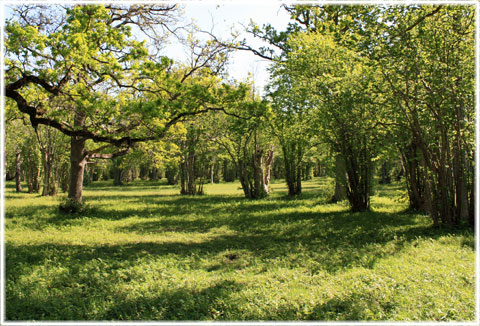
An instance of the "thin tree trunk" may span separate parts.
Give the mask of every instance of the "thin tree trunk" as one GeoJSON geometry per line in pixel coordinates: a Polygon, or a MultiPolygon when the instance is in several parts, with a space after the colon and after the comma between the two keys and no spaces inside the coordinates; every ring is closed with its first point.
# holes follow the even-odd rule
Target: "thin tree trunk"
{"type": "Polygon", "coordinates": [[[346,177],[345,164],[344,160],[340,154],[335,155],[335,187],[334,194],[330,202],[335,203],[342,200],[346,199],[346,177]]]}
{"type": "Polygon", "coordinates": [[[17,148],[15,159],[15,163],[16,171],[15,175],[16,185],[16,192],[20,192],[22,191],[21,180],[21,172],[22,174],[21,165],[22,161],[21,160],[21,151],[18,149],[17,148]]]}

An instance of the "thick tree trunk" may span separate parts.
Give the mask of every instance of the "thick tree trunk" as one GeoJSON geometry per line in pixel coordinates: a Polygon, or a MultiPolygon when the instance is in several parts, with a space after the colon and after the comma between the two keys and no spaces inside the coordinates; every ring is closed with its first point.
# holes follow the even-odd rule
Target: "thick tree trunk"
{"type": "Polygon", "coordinates": [[[70,161],[71,165],[70,170],[70,181],[68,194],[68,198],[79,204],[82,204],[82,197],[83,183],[84,171],[86,162],[85,149],[85,139],[77,137],[71,137],[71,150],[70,161]]]}
{"type": "Polygon", "coordinates": [[[249,181],[248,173],[246,164],[242,161],[244,160],[239,160],[238,164],[237,162],[237,167],[239,179],[243,191],[246,198],[254,198],[253,189],[252,185],[249,181]]]}
{"type": "Polygon", "coordinates": [[[197,182],[196,167],[195,168],[196,160],[196,156],[194,151],[191,149],[185,153],[184,157],[184,161],[180,163],[181,188],[181,194],[186,195],[195,195],[203,193],[203,189],[200,185],[197,190],[197,185],[196,180],[197,182]]]}
{"type": "Polygon", "coordinates": [[[22,191],[21,180],[21,175],[22,171],[21,166],[22,161],[21,160],[21,151],[18,149],[17,148],[15,159],[15,174],[16,188],[16,192],[20,192],[22,191]]]}
{"type": "Polygon", "coordinates": [[[263,169],[264,187],[265,193],[270,193],[270,187],[269,187],[271,175],[272,168],[274,160],[274,152],[273,148],[269,150],[268,150],[263,169]]]}
{"type": "Polygon", "coordinates": [[[47,149],[43,148],[41,152],[42,152],[42,162],[44,171],[43,178],[43,185],[42,196],[52,196],[56,195],[57,190],[55,177],[54,176],[54,160],[53,153],[47,153],[47,149]]]}
{"type": "MultiPolygon", "coordinates": [[[[157,181],[159,178],[158,168],[154,166],[152,169],[150,176],[150,180],[155,181],[157,181]]],[[[155,164],[155,161],[154,162],[155,164]]]]}
{"type": "Polygon", "coordinates": [[[283,148],[284,159],[285,169],[285,179],[287,184],[288,190],[288,195],[293,196],[300,195],[302,190],[301,179],[302,172],[301,159],[295,154],[295,150],[294,145],[289,146],[285,145],[283,148]]]}
{"type": "Polygon", "coordinates": [[[351,211],[357,212],[368,211],[370,208],[370,201],[372,177],[372,163],[363,152],[360,158],[352,154],[345,158],[345,163],[347,179],[346,195],[351,207],[351,211]]]}
{"type": "Polygon", "coordinates": [[[263,173],[263,150],[256,146],[255,151],[252,158],[253,168],[254,174],[253,172],[254,182],[254,198],[260,198],[266,196],[267,192],[265,190],[264,180],[263,173]]]}

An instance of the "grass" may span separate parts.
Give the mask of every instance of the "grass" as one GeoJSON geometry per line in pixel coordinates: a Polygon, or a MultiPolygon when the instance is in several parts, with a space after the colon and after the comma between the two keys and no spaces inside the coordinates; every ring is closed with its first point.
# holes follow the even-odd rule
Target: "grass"
{"type": "Polygon", "coordinates": [[[346,203],[326,204],[328,196],[332,191],[329,179],[315,179],[304,184],[304,194],[295,198],[286,198],[286,187],[278,180],[273,185],[273,194],[268,198],[255,201],[244,199],[237,183],[208,185],[204,197],[179,196],[177,187],[151,182],[138,182],[122,187],[113,187],[109,182],[97,182],[85,188],[84,197],[89,207],[80,215],[62,215],[58,210],[59,198],[45,198],[30,194],[16,194],[13,185],[8,183],[5,191],[6,273],[6,320],[329,320],[470,321],[475,319],[474,234],[468,229],[434,228],[428,216],[402,213],[405,209],[405,195],[400,184],[381,186],[372,200],[373,212],[349,213],[346,203]]]}

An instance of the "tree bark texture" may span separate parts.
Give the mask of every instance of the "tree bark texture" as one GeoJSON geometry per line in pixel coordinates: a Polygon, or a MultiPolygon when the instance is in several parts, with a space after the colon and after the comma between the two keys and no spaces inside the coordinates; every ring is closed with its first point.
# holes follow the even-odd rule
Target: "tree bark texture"
{"type": "Polygon", "coordinates": [[[15,174],[16,188],[16,192],[21,192],[22,190],[21,180],[22,172],[21,164],[22,164],[21,154],[21,150],[19,149],[17,149],[15,159],[15,174]]]}

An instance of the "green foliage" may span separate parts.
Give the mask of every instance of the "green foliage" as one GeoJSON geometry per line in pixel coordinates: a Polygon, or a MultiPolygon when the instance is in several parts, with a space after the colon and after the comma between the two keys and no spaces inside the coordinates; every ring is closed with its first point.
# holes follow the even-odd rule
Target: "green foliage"
{"type": "Polygon", "coordinates": [[[347,195],[353,210],[369,210],[369,197],[372,187],[371,179],[373,172],[373,166],[372,161],[379,152],[383,132],[378,126],[384,119],[385,112],[378,109],[382,102],[382,97],[374,91],[379,77],[375,69],[369,64],[368,60],[357,53],[337,44],[332,36],[318,33],[310,33],[298,33],[289,39],[290,49],[286,61],[278,64],[276,73],[283,79],[287,80],[287,84],[293,93],[293,107],[298,111],[304,111],[305,116],[314,115],[316,124],[312,127],[305,127],[301,129],[316,128],[324,141],[330,144],[333,150],[341,154],[346,162],[346,169],[348,176],[347,195]]]}
{"type": "Polygon", "coordinates": [[[81,203],[76,202],[78,201],[73,200],[70,198],[66,198],[60,203],[59,207],[59,211],[62,213],[67,214],[77,213],[81,213],[85,211],[85,204],[81,203]]]}
{"type": "Polygon", "coordinates": [[[475,319],[475,266],[474,235],[468,228],[434,228],[428,216],[402,213],[407,204],[399,199],[404,193],[402,184],[381,186],[377,195],[372,197],[373,212],[351,214],[343,203],[333,205],[324,203],[331,189],[331,179],[323,178],[304,182],[304,193],[294,199],[286,198],[287,188],[282,182],[272,184],[273,193],[269,198],[253,201],[243,199],[238,184],[205,185],[208,196],[184,197],[178,195],[178,188],[150,182],[136,182],[121,188],[113,188],[107,182],[95,182],[85,188],[85,198],[96,206],[80,214],[69,216],[58,213],[58,199],[15,193],[12,183],[7,183],[5,227],[6,245],[5,292],[7,320],[298,320],[467,321],[475,319]]]}

